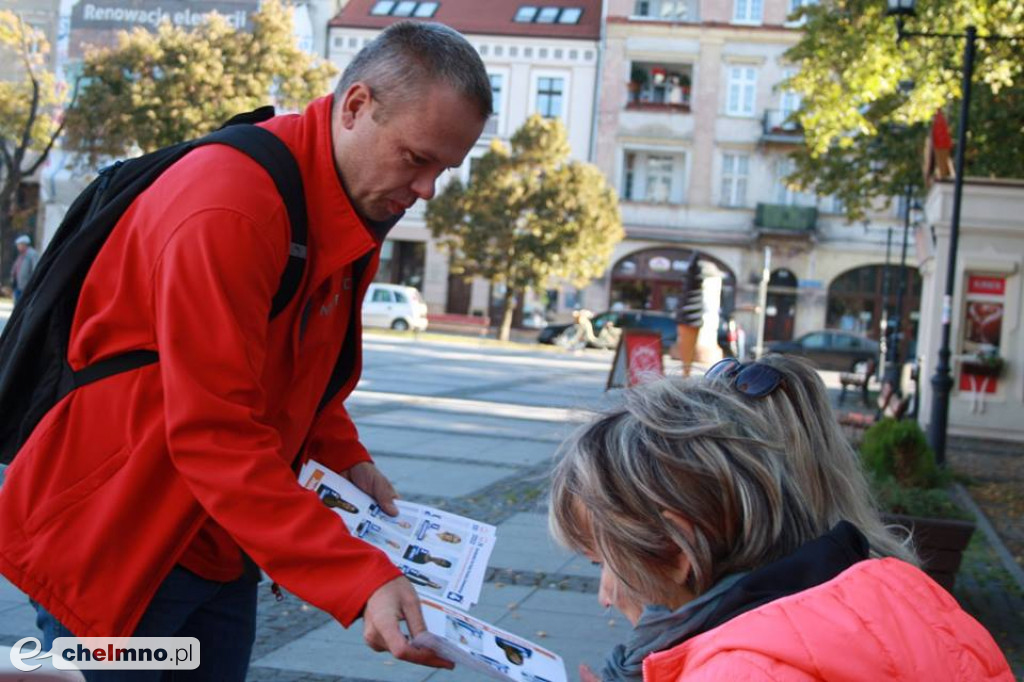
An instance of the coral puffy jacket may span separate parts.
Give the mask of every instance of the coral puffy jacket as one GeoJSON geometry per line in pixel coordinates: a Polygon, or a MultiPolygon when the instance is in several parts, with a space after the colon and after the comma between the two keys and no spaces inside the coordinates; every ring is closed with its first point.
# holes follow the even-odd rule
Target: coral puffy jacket
{"type": "Polygon", "coordinates": [[[862,560],[830,581],[754,609],[666,651],[655,653],[644,660],[644,682],[744,680],[859,682],[896,681],[917,682],[1010,681],[1014,679],[1004,656],[985,628],[960,608],[954,598],[917,568],[895,559],[862,560]]]}

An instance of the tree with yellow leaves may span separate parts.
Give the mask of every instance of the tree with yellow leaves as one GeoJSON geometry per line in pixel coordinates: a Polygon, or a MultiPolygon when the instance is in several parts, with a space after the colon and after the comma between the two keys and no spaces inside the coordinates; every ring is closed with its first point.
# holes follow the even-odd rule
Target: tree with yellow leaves
{"type": "Polygon", "coordinates": [[[297,48],[290,10],[278,0],[267,0],[252,17],[252,30],[235,29],[222,16],[214,15],[192,30],[176,27],[166,20],[153,32],[140,28],[120,34],[116,48],[88,51],[83,68],[79,104],[68,117],[65,147],[89,155],[92,160],[105,156],[119,157],[152,150],[209,133],[234,115],[274,102],[288,109],[298,108],[326,91],[334,68],[297,48]]]}

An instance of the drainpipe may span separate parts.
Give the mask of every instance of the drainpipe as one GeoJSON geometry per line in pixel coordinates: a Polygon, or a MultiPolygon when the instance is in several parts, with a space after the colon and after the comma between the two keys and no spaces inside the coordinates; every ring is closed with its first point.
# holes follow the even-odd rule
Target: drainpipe
{"type": "Polygon", "coordinates": [[[599,40],[597,51],[597,61],[595,75],[595,83],[592,110],[592,124],[591,128],[588,160],[591,164],[596,162],[596,149],[598,134],[599,112],[600,95],[602,87],[604,54],[606,42],[607,7],[609,0],[602,0],[599,40]]]}

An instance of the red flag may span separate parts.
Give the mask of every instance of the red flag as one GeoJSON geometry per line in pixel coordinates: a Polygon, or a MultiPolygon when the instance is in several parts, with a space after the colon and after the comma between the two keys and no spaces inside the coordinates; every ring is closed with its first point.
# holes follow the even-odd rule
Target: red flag
{"type": "Polygon", "coordinates": [[[953,146],[948,124],[944,115],[940,109],[934,116],[932,126],[932,140],[934,149],[938,149],[951,150],[953,146]]]}

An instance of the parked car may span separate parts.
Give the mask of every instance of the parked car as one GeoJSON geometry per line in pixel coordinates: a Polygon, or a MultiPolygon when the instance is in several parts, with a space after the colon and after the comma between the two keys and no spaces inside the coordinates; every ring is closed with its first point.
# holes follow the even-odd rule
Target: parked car
{"type": "Polygon", "coordinates": [[[428,327],[427,307],[417,289],[406,286],[382,283],[372,283],[368,288],[361,310],[362,324],[366,327],[384,327],[402,331],[412,329],[423,331],[428,327]]]}
{"type": "Polygon", "coordinates": [[[783,342],[772,342],[767,345],[767,351],[804,356],[820,369],[840,371],[855,371],[855,366],[862,361],[878,358],[880,351],[878,342],[863,336],[849,332],[834,330],[821,330],[807,333],[795,340],[783,342]]]}
{"type": "MultiPolygon", "coordinates": [[[[628,328],[650,329],[661,333],[663,351],[667,353],[677,341],[677,330],[674,315],[665,312],[646,310],[622,310],[620,311],[608,311],[592,317],[593,333],[598,336],[605,325],[611,322],[621,329],[628,328]]],[[[538,343],[555,344],[557,338],[568,330],[573,324],[554,324],[543,328],[538,336],[538,343]]]]}

